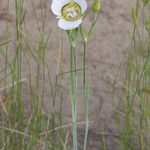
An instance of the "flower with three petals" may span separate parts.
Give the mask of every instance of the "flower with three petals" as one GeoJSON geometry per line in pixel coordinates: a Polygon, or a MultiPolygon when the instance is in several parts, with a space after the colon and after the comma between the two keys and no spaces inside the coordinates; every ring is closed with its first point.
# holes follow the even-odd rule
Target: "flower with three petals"
{"type": "Polygon", "coordinates": [[[82,22],[82,16],[84,12],[85,12],[87,8],[87,4],[86,0],[53,0],[51,6],[52,12],[59,18],[58,25],[61,29],[68,30],[69,30],[79,27],[82,22]]]}

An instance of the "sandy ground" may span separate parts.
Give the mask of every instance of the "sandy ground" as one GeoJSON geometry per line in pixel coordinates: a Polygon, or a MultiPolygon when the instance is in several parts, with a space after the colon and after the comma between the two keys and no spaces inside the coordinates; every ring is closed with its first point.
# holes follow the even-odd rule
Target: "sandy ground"
{"type": "MultiPolygon", "coordinates": [[[[113,98],[111,94],[112,90],[113,80],[109,77],[110,75],[114,76],[119,80],[123,81],[125,68],[125,58],[123,52],[130,44],[129,31],[132,31],[132,27],[130,15],[131,13],[131,9],[134,3],[134,0],[104,0],[102,3],[102,8],[100,17],[95,27],[90,41],[88,47],[90,78],[91,85],[90,100],[90,109],[89,113],[90,119],[94,122],[90,124],[89,139],[88,146],[90,150],[99,150],[100,146],[98,134],[98,130],[103,131],[110,133],[117,133],[116,125],[114,121],[113,110],[113,98]],[[103,81],[106,80],[107,84],[103,81]]],[[[47,46],[46,55],[52,75],[53,80],[57,72],[57,61],[54,57],[58,57],[59,44],[60,30],[57,26],[57,20],[53,14],[49,10],[47,5],[44,5],[44,1],[40,0],[34,0],[35,4],[35,8],[39,22],[40,22],[41,18],[40,14],[41,10],[41,7],[47,7],[47,11],[46,13],[47,17],[46,22],[46,36],[48,35],[48,31],[52,28],[52,32],[47,46]]],[[[10,15],[5,15],[6,9],[6,0],[0,0],[0,41],[5,41],[6,37],[6,25],[8,22],[9,30],[9,34],[12,40],[10,46],[9,50],[10,60],[13,55],[12,46],[14,45],[13,40],[14,40],[15,26],[14,15],[15,17],[14,4],[14,0],[10,0],[10,15]]],[[[26,17],[26,24],[28,36],[32,45],[36,46],[40,36],[37,27],[36,22],[31,3],[31,1],[27,0],[25,1],[26,17]]],[[[69,76],[66,75],[64,78],[64,88],[63,113],[64,115],[63,120],[64,124],[71,122],[70,103],[70,98],[68,90],[68,82],[69,76]]],[[[42,88],[44,87],[45,94],[44,97],[44,109],[47,115],[49,116],[52,107],[51,94],[49,91],[48,76],[45,72],[45,80],[41,79],[40,83],[42,88]]],[[[64,71],[69,71],[69,49],[67,37],[65,32],[63,32],[63,46],[64,66],[64,71]]],[[[79,112],[78,117],[79,115],[78,121],[83,121],[82,100],[82,84],[80,84],[78,89],[79,93],[78,108],[79,112]]],[[[118,139],[111,136],[107,136],[107,150],[119,149],[117,145],[118,139]]],[[[82,69],[82,59],[83,55],[82,42],[79,42],[78,53],[78,67],[82,69]]],[[[115,100],[121,103],[122,97],[122,89],[120,86],[116,86],[115,91],[115,100]]],[[[22,76],[28,80],[28,67],[25,59],[23,59],[22,68],[22,76]]],[[[36,78],[36,62],[31,58],[32,79],[34,85],[36,78]]],[[[80,132],[79,141],[80,145],[80,149],[82,149],[83,138],[83,134],[84,133],[80,132]]],[[[91,19],[90,15],[85,21],[84,25],[88,25],[91,19]]],[[[79,83],[81,83],[82,78],[82,74],[79,73],[79,83]]],[[[0,59],[0,67],[3,68],[3,59],[0,59]]],[[[59,98],[56,103],[57,110],[59,110],[59,98]]],[[[24,44],[24,49],[27,50],[27,46],[28,45],[24,44]]],[[[24,88],[28,88],[28,83],[25,84],[24,88]]],[[[29,94],[27,89],[26,89],[25,95],[29,94]]],[[[58,83],[58,88],[60,87],[60,83],[58,83]]],[[[82,131],[82,127],[78,129],[82,131]]],[[[27,100],[27,97],[24,98],[27,100]]]]}

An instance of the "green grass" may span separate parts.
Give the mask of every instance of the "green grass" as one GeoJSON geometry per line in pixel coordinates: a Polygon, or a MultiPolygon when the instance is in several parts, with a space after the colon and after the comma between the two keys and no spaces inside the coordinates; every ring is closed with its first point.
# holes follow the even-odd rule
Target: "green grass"
{"type": "MultiPolygon", "coordinates": [[[[43,89],[40,89],[40,79],[43,74],[44,79],[44,73],[49,71],[47,63],[45,59],[45,54],[47,41],[49,40],[49,35],[47,38],[45,35],[45,25],[46,13],[46,9],[43,8],[41,12],[42,18],[42,24],[40,27],[37,17],[33,1],[32,6],[35,14],[34,14],[37,21],[37,25],[39,29],[38,31],[40,35],[38,45],[35,49],[35,54],[32,53],[32,46],[30,42],[30,38],[27,35],[25,18],[26,12],[24,8],[24,0],[15,0],[16,16],[16,27],[15,36],[14,55],[11,61],[10,59],[9,61],[7,52],[10,47],[6,45],[9,44],[9,35],[8,38],[8,42],[1,43],[1,53],[5,63],[4,75],[4,89],[8,96],[6,101],[10,101],[6,107],[6,111],[1,111],[1,117],[2,115],[0,130],[1,135],[1,139],[0,143],[1,149],[39,149],[43,147],[50,149],[56,149],[55,135],[55,131],[54,131],[56,127],[55,122],[55,110],[53,110],[52,117],[52,122],[49,121],[45,114],[43,110],[43,89]],[[28,99],[29,97],[29,103],[31,110],[30,116],[27,115],[25,111],[23,92],[22,87],[25,81],[29,83],[29,94],[28,99]],[[31,76],[31,58],[34,58],[36,65],[36,89],[33,89],[33,85],[31,76]],[[22,67],[22,58],[25,56],[28,67],[28,72],[29,78],[22,81],[24,75],[21,73],[22,67]],[[12,84],[8,84],[8,71],[12,71],[9,78],[12,84]],[[25,52],[23,43],[26,43],[27,51],[25,52]],[[40,134],[44,132],[48,133],[41,136],[40,134]],[[7,88],[5,87],[10,86],[7,88]]],[[[49,81],[53,100],[53,105],[55,105],[55,97],[53,89],[50,74],[49,72],[49,81]]],[[[9,5],[8,8],[9,11],[9,5]]]]}
{"type": "MultiPolygon", "coordinates": [[[[26,11],[24,6],[25,0],[15,0],[16,20],[15,25],[14,42],[14,47],[11,47],[13,54],[10,59],[9,51],[11,43],[9,32],[10,27],[6,21],[6,37],[5,41],[0,41],[0,55],[4,63],[4,67],[0,71],[0,80],[3,84],[3,86],[0,90],[1,94],[0,101],[0,149],[19,150],[41,149],[64,150],[70,149],[69,148],[70,137],[72,137],[72,143],[73,150],[78,150],[78,125],[82,124],[85,128],[84,143],[83,149],[86,150],[88,144],[89,118],[88,114],[89,110],[89,104],[90,86],[87,53],[88,55],[88,43],[95,24],[99,16],[99,12],[95,13],[87,31],[81,26],[77,29],[66,32],[61,30],[60,32],[59,53],[57,57],[57,72],[54,79],[46,56],[48,43],[51,39],[51,35],[52,29],[46,30],[47,7],[41,6],[40,19],[39,21],[35,6],[35,2],[31,0],[32,9],[35,17],[38,36],[36,45],[32,43],[32,39],[28,35],[26,17],[26,11]],[[72,115],[72,120],[71,124],[65,125],[63,123],[63,108],[64,80],[65,76],[70,79],[70,92],[69,90],[72,115]],[[84,118],[83,122],[78,122],[77,118],[78,116],[77,108],[78,100],[78,71],[83,72],[83,105],[84,118]],[[70,44],[70,70],[66,71],[63,61],[63,34],[68,34],[68,40],[70,44]],[[48,78],[48,87],[52,108],[50,119],[45,113],[44,108],[44,87],[46,80],[46,73],[48,78]],[[79,40],[83,42],[83,49],[84,53],[83,58],[83,67],[78,69],[77,54],[77,47],[79,40]],[[24,91],[23,87],[27,82],[29,93],[28,98],[28,104],[30,107],[30,114],[26,113],[25,99],[23,96],[24,91]],[[32,78],[32,66],[33,60],[36,65],[36,74],[35,72],[36,83],[33,83],[32,78]],[[26,78],[22,73],[23,65],[21,65],[26,61],[28,77],[26,78]],[[60,108],[58,116],[56,112],[56,100],[60,100],[59,108],[60,108]],[[58,93],[58,83],[61,83],[61,88],[58,93]]],[[[124,88],[122,99],[124,109],[120,108],[115,100],[114,91],[115,86],[112,86],[112,95],[114,103],[114,120],[118,129],[118,133],[113,134],[107,133],[101,129],[96,129],[104,132],[99,132],[100,137],[99,141],[102,146],[102,149],[107,150],[107,136],[117,137],[120,149],[120,150],[137,149],[146,150],[150,149],[150,143],[149,145],[150,135],[150,66],[150,11],[149,0],[137,0],[135,8],[133,8],[131,14],[133,25],[133,30],[130,34],[131,40],[131,46],[124,53],[126,61],[125,76],[125,81],[119,81],[112,75],[109,77],[117,84],[124,88]]],[[[9,12],[10,5],[9,0],[7,0],[7,11],[9,12]]],[[[50,1],[46,0],[43,2],[49,5],[50,1]]],[[[92,10],[90,10],[84,17],[92,10]]]]}
{"type": "Polygon", "coordinates": [[[146,9],[148,3],[142,3],[142,1],[137,1],[135,9],[132,10],[132,16],[134,28],[133,30],[131,46],[130,51],[126,52],[127,62],[127,68],[125,85],[134,92],[131,95],[130,91],[126,92],[126,103],[125,118],[125,122],[123,130],[123,137],[121,141],[123,145],[123,148],[126,149],[130,146],[132,149],[136,149],[135,146],[136,145],[142,149],[149,149],[149,116],[149,95],[145,90],[145,88],[149,88],[149,74],[150,46],[150,37],[149,32],[146,28],[146,22],[147,18],[145,16],[144,18],[146,9]]]}
{"type": "MultiPolygon", "coordinates": [[[[64,72],[63,68],[63,53],[62,55],[63,48],[62,31],[61,31],[59,52],[57,68],[56,80],[53,80],[51,76],[52,73],[49,67],[47,58],[45,57],[47,49],[47,44],[51,37],[52,30],[50,28],[47,35],[45,30],[46,26],[47,11],[47,7],[41,4],[40,21],[38,18],[34,1],[32,0],[31,1],[32,8],[36,22],[35,26],[39,35],[36,45],[32,44],[32,40],[28,35],[26,19],[25,0],[15,0],[15,14],[16,14],[14,39],[13,54],[10,60],[9,51],[12,42],[10,39],[8,22],[6,22],[6,30],[7,36],[6,41],[2,41],[0,45],[1,51],[1,56],[4,62],[4,68],[1,72],[1,81],[4,83],[1,91],[7,95],[1,99],[1,105],[0,138],[0,147],[2,150],[7,149],[44,149],[42,148],[51,149],[61,149],[59,150],[67,149],[68,145],[68,140],[70,133],[69,129],[64,127],[72,128],[73,148],[74,150],[78,150],[77,131],[77,127],[79,123],[77,121],[77,105],[78,101],[77,86],[77,71],[83,71],[83,76],[84,80],[83,84],[84,88],[84,105],[85,119],[86,129],[84,147],[86,150],[88,130],[89,119],[88,121],[88,92],[86,83],[87,81],[87,53],[87,40],[84,32],[82,28],[76,30],[68,31],[68,38],[70,42],[70,69],[68,72],[64,72]],[[70,92],[72,116],[72,125],[62,125],[63,119],[62,113],[63,97],[63,84],[64,76],[70,73],[70,92]],[[49,90],[50,95],[49,99],[52,100],[52,105],[51,118],[48,118],[44,111],[43,100],[44,102],[44,96],[45,74],[48,74],[49,90]],[[77,68],[76,47],[78,43],[78,37],[81,36],[84,42],[84,53],[83,68],[79,69],[77,68]],[[30,113],[26,112],[25,100],[23,95],[24,91],[23,87],[27,82],[28,84],[27,90],[29,90],[29,95],[25,95],[27,96],[30,113]],[[32,66],[33,60],[36,65],[36,83],[32,82],[32,66]],[[59,117],[56,116],[56,99],[60,98],[60,104],[59,117]],[[28,75],[27,79],[22,73],[23,65],[24,61],[26,64],[28,69],[27,71],[28,75]],[[62,88],[60,93],[57,92],[57,86],[58,82],[62,82],[62,88]],[[55,124],[58,117],[59,119],[59,123],[55,124]],[[41,79],[42,81],[42,89],[41,86],[41,79]],[[4,104],[6,100],[7,104],[4,104]]],[[[95,17],[87,34],[91,34],[93,27],[96,22],[95,17]]],[[[7,10],[8,14],[10,5],[9,0],[7,0],[7,10]]],[[[49,5],[50,1],[44,0],[44,4],[49,5]]]]}
{"type": "Polygon", "coordinates": [[[111,78],[118,84],[124,88],[124,92],[123,103],[124,108],[120,109],[119,106],[114,106],[115,115],[116,119],[116,123],[118,126],[119,135],[120,143],[120,148],[125,150],[130,149],[137,149],[146,150],[150,149],[149,140],[150,140],[149,133],[149,127],[150,121],[149,119],[150,115],[149,111],[150,106],[149,101],[150,95],[149,91],[150,83],[149,73],[150,59],[150,31],[148,28],[149,24],[148,21],[150,16],[146,16],[150,13],[149,6],[149,1],[141,1],[137,0],[136,5],[132,10],[131,16],[133,23],[133,32],[130,33],[131,37],[131,46],[125,51],[126,65],[126,70],[125,81],[119,81],[112,77],[111,78]]]}
{"type": "MultiPolygon", "coordinates": [[[[112,87],[111,92],[113,99],[114,120],[118,129],[118,133],[110,133],[100,132],[101,142],[103,149],[106,149],[107,145],[105,141],[106,141],[107,136],[111,136],[118,139],[119,143],[117,147],[121,150],[126,150],[131,149],[135,150],[137,149],[146,150],[150,150],[150,143],[149,145],[150,137],[150,105],[149,101],[150,97],[150,14],[150,4],[149,0],[147,1],[137,0],[136,3],[131,12],[131,16],[133,25],[133,31],[130,32],[131,46],[124,50],[124,54],[126,62],[126,66],[125,81],[119,81],[116,76],[117,72],[112,75],[109,74],[109,78],[114,81],[112,87]],[[123,88],[123,92],[122,99],[118,100],[115,95],[115,86],[116,84],[123,88]]],[[[109,86],[108,88],[110,88],[110,84],[109,86]]],[[[107,85],[107,81],[106,82],[107,85]]]]}

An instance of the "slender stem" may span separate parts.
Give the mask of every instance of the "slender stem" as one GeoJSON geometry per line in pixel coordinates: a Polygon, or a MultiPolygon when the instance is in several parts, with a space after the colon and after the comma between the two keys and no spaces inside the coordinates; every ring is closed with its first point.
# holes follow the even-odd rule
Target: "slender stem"
{"type": "Polygon", "coordinates": [[[87,67],[88,69],[87,54],[87,46],[88,38],[88,34],[85,33],[81,25],[80,29],[81,35],[84,42],[84,50],[83,65],[83,81],[84,95],[83,93],[84,99],[84,110],[85,122],[86,122],[85,126],[85,130],[84,145],[84,150],[88,149],[87,148],[87,140],[88,136],[89,122],[89,112],[88,114],[89,110],[89,85],[88,76],[88,72],[87,67]]]}
{"type": "Polygon", "coordinates": [[[77,138],[77,71],[73,71],[76,70],[77,70],[76,52],[76,45],[75,40],[72,33],[70,32],[68,32],[68,34],[70,42],[70,47],[71,45],[70,50],[71,48],[70,57],[70,64],[71,74],[70,72],[71,77],[70,75],[71,81],[71,97],[72,113],[72,122],[73,126],[72,130],[73,136],[73,150],[77,150],[78,149],[77,138]]]}
{"type": "Polygon", "coordinates": [[[85,127],[86,131],[85,131],[84,146],[84,150],[86,150],[87,146],[88,131],[89,125],[89,114],[88,116],[89,108],[89,87],[88,80],[88,76],[87,67],[88,69],[87,65],[88,67],[87,60],[87,40],[84,40],[84,53],[83,66],[84,70],[83,68],[83,78],[84,94],[84,106],[85,122],[86,122],[85,127]]]}
{"type": "Polygon", "coordinates": [[[148,54],[145,61],[142,71],[139,77],[139,79],[137,83],[136,89],[134,93],[132,100],[131,98],[131,103],[129,108],[128,111],[129,115],[131,113],[134,102],[135,98],[137,94],[138,89],[140,85],[140,83],[144,74],[146,68],[148,64],[150,56],[150,41],[148,44],[148,54]]]}

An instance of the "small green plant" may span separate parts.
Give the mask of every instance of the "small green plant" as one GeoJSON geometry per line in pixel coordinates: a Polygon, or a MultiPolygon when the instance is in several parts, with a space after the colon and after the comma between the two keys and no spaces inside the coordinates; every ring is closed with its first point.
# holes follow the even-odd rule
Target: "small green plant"
{"type": "Polygon", "coordinates": [[[128,149],[136,149],[140,148],[142,150],[149,149],[150,147],[148,140],[149,142],[149,107],[150,109],[149,100],[149,95],[148,91],[150,84],[149,86],[149,81],[150,49],[150,44],[149,21],[149,16],[145,17],[147,13],[149,5],[149,1],[141,1],[137,0],[136,3],[136,7],[132,9],[132,14],[131,14],[133,25],[133,32],[131,38],[131,46],[127,52],[126,51],[127,65],[125,83],[124,87],[126,88],[125,93],[125,110],[123,111],[124,115],[124,122],[120,141],[121,143],[121,148],[125,150],[128,149]]]}
{"type": "Polygon", "coordinates": [[[59,17],[58,26],[67,32],[70,44],[70,76],[70,93],[71,97],[72,113],[72,120],[73,128],[72,126],[73,144],[73,149],[76,150],[78,149],[77,134],[77,114],[78,116],[77,108],[78,102],[78,98],[77,71],[77,56],[76,51],[77,53],[77,47],[79,36],[81,35],[84,44],[83,65],[83,73],[84,101],[84,105],[85,127],[85,131],[84,148],[82,149],[86,150],[87,148],[87,139],[88,135],[89,119],[88,115],[89,103],[89,85],[88,72],[87,51],[88,50],[87,45],[89,39],[92,32],[92,30],[98,18],[99,13],[100,9],[100,0],[95,0],[93,3],[92,7],[88,9],[88,13],[92,11],[94,14],[94,16],[88,31],[86,33],[82,25],[82,21],[85,19],[87,14],[85,13],[88,7],[87,4],[86,0],[77,1],[75,0],[71,0],[70,2],[66,3],[66,1],[61,1],[53,0],[52,3],[51,8],[54,14],[58,16],[59,17]]]}
{"type": "MultiPolygon", "coordinates": [[[[85,127],[84,145],[83,149],[87,150],[87,142],[89,122],[88,112],[89,106],[89,90],[88,63],[87,59],[88,43],[94,26],[98,18],[100,9],[100,0],[94,0],[92,5],[89,7],[86,0],[73,0],[67,1],[52,0],[52,10],[59,18],[58,25],[62,30],[66,31],[70,45],[70,70],[66,73],[63,72],[63,64],[59,56],[58,69],[61,68],[61,73],[57,72],[56,79],[53,83],[51,73],[46,56],[47,45],[51,34],[51,28],[47,36],[46,25],[46,19],[48,11],[46,5],[48,5],[48,0],[45,0],[41,6],[40,19],[39,21],[35,3],[35,1],[31,0],[31,5],[36,22],[35,27],[37,27],[38,37],[37,36],[36,46],[29,35],[27,27],[26,16],[27,12],[25,8],[25,0],[15,0],[15,32],[13,33],[14,41],[10,41],[9,28],[10,27],[6,21],[6,30],[7,36],[6,40],[0,42],[0,50],[1,56],[4,62],[4,69],[0,71],[0,79],[4,84],[0,91],[6,94],[6,100],[0,97],[0,110],[1,108],[0,117],[0,149],[4,150],[7,149],[40,149],[44,148],[53,150],[58,149],[63,150],[67,148],[67,141],[69,136],[69,132],[66,133],[62,123],[63,118],[62,113],[63,88],[61,91],[60,97],[61,101],[60,103],[59,126],[61,127],[57,127],[56,120],[56,98],[58,97],[57,92],[57,84],[58,76],[61,77],[61,81],[63,85],[63,74],[70,74],[70,92],[72,111],[72,124],[70,125],[72,129],[73,145],[74,150],[78,150],[78,143],[77,138],[78,134],[77,130],[78,126],[78,119],[77,121],[78,114],[77,110],[78,100],[78,71],[83,71],[84,105],[85,127]],[[50,98],[52,102],[51,120],[45,116],[43,105],[44,97],[44,92],[45,74],[49,75],[48,76],[50,98]],[[77,47],[79,39],[82,39],[83,43],[83,49],[84,53],[83,58],[83,68],[79,69],[77,59],[77,47]],[[93,13],[93,18],[87,32],[84,29],[82,23],[89,13],[93,13]],[[35,63],[35,83],[33,83],[31,63],[35,63]],[[22,73],[23,63],[26,63],[27,67],[27,79],[22,73]],[[24,85],[29,84],[27,87],[28,94],[24,99],[24,85]],[[26,112],[25,99],[27,99],[30,112],[29,114],[26,112]],[[10,45],[13,52],[13,56],[9,56],[10,45]],[[57,137],[56,131],[59,130],[57,137]],[[42,79],[42,88],[40,83],[42,79]],[[59,140],[56,143],[56,137],[59,140]]],[[[62,37],[60,37],[60,49],[59,54],[62,55],[62,43],[63,45],[62,37]]],[[[7,0],[7,10],[9,13],[10,2],[7,0]]]]}

